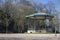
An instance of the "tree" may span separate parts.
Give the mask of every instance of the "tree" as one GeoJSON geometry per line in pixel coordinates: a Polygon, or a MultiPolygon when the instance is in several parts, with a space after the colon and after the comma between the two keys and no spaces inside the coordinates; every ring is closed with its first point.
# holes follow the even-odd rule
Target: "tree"
{"type": "MultiPolygon", "coordinates": [[[[35,8],[34,10],[33,6],[30,6],[33,4],[28,5],[23,3],[20,5],[15,6],[17,5],[13,6],[16,7],[17,11],[18,10],[17,14],[16,14],[18,19],[15,20],[17,20],[17,24],[21,26],[22,30],[24,30],[24,25],[25,21],[23,20],[25,20],[25,16],[28,14],[33,13],[35,12],[35,8]]],[[[25,0],[25,2],[26,2],[26,1],[25,0]]],[[[28,2],[28,4],[29,4],[29,3],[28,2]]]]}
{"type": "Polygon", "coordinates": [[[54,14],[55,10],[56,12],[55,5],[52,1],[49,1],[45,6],[45,7],[48,11],[50,14],[54,14]]]}
{"type": "Polygon", "coordinates": [[[45,9],[45,5],[41,3],[39,3],[38,6],[40,9],[39,9],[42,13],[43,9],[45,9]]]}
{"type": "Polygon", "coordinates": [[[54,31],[52,32],[55,32],[55,37],[57,32],[58,34],[59,32],[59,18],[58,13],[57,11],[54,15],[53,22],[53,27],[54,31]]]}
{"type": "Polygon", "coordinates": [[[11,8],[12,3],[11,5],[11,0],[5,0],[5,3],[2,8],[3,12],[3,16],[5,16],[3,18],[6,30],[6,34],[8,32],[8,28],[10,19],[11,19],[11,14],[10,16],[11,11],[10,11],[12,7],[11,8]]]}
{"type": "MultiPolygon", "coordinates": [[[[25,0],[23,4],[23,2],[21,3],[19,2],[18,4],[17,0],[12,0],[14,1],[10,0],[5,0],[5,2],[1,8],[3,9],[1,9],[3,12],[3,17],[4,15],[3,20],[2,22],[6,25],[3,26],[6,28],[6,33],[9,32],[23,32],[24,31],[25,19],[26,21],[25,16],[27,15],[31,13],[31,14],[37,11],[35,10],[30,2],[25,0]],[[15,1],[15,3],[12,2],[15,1]]],[[[22,0],[18,0],[20,1],[22,0]]]]}

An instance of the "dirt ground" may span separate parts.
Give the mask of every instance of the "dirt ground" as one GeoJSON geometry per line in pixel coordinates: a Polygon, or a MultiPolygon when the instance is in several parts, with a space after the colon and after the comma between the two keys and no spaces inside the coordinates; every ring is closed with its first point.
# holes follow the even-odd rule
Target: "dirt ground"
{"type": "Polygon", "coordinates": [[[57,34],[55,37],[55,34],[0,34],[0,40],[60,40],[60,34],[57,34]]]}

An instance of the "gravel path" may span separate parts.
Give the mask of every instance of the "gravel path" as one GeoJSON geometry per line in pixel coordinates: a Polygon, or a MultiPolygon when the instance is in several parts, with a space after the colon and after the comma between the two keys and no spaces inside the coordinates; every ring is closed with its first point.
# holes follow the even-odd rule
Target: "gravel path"
{"type": "Polygon", "coordinates": [[[0,40],[60,40],[60,34],[56,34],[58,35],[56,37],[55,34],[0,34],[0,40]]]}

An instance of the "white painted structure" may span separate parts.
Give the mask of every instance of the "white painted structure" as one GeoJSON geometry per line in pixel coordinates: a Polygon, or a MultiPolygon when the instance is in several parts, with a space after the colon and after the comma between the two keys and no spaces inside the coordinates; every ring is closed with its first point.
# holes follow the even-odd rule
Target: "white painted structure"
{"type": "MultiPolygon", "coordinates": [[[[45,28],[46,28],[46,26],[49,26],[50,21],[49,20],[53,18],[53,15],[51,15],[47,13],[41,13],[41,12],[40,13],[34,13],[34,14],[28,15],[25,17],[28,18],[28,21],[29,21],[29,19],[31,20],[32,19],[35,20],[35,19],[40,20],[40,19],[45,21],[45,28]]],[[[38,31],[36,30],[36,24],[35,23],[36,23],[36,21],[34,21],[34,23],[33,24],[34,26],[30,26],[30,24],[28,24],[28,30],[27,31],[28,33],[36,33],[38,31]]],[[[39,29],[38,29],[39,30],[39,29]]],[[[39,32],[40,32],[40,31],[39,32]]]]}

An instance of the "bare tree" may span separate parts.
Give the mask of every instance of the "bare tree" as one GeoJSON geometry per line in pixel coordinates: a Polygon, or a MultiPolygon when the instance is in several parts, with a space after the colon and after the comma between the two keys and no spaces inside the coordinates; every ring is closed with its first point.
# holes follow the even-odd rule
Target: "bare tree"
{"type": "MultiPolygon", "coordinates": [[[[6,28],[6,33],[9,32],[9,29],[8,28],[11,28],[11,31],[12,29],[14,30],[18,30],[18,32],[20,32],[20,29],[21,29],[21,31],[24,31],[25,17],[28,14],[36,12],[36,10],[33,8],[32,4],[29,1],[26,1],[26,0],[24,1],[25,2],[20,4],[20,2],[18,3],[17,0],[14,0],[15,1],[15,3],[13,3],[13,0],[5,0],[5,3],[3,4],[2,9],[3,10],[4,14],[5,17],[4,17],[4,21],[5,23],[4,24],[5,24],[5,28],[6,28]],[[11,27],[11,24],[10,24],[11,22],[16,23],[14,24],[14,29],[13,29],[13,27],[11,27]],[[16,29],[18,25],[18,29],[16,29]],[[16,4],[15,4],[16,3],[16,4]],[[20,28],[21,27],[21,28],[20,28]]],[[[20,0],[21,1],[21,0],[20,0]]]]}
{"type": "Polygon", "coordinates": [[[55,10],[56,12],[55,5],[52,1],[49,1],[45,6],[45,7],[48,11],[50,14],[54,14],[55,10]]]}

